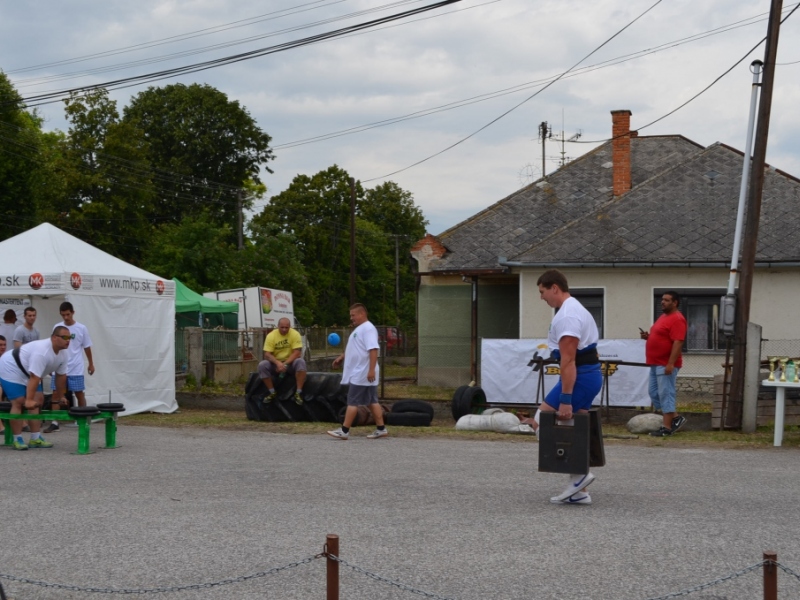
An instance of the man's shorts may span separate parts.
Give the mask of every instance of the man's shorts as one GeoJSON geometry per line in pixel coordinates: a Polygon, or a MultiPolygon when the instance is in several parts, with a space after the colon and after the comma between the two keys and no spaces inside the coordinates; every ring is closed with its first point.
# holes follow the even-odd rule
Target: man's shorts
{"type": "MultiPolygon", "coordinates": [[[[67,391],[78,392],[85,391],[85,378],[82,374],[78,376],[67,376],[67,391]]],[[[56,389],[56,377],[51,377],[51,389],[54,390],[56,389]]]]}
{"type": "MultiPolygon", "coordinates": [[[[589,410],[595,397],[598,395],[602,387],[602,376],[600,363],[593,365],[585,365],[577,367],[577,375],[572,394],[572,401],[573,413],[582,410],[589,410]]],[[[550,392],[545,399],[545,403],[557,410],[560,405],[559,398],[562,391],[562,385],[560,380],[550,392]]]]}
{"type": "Polygon", "coordinates": [[[377,386],[366,386],[350,384],[348,389],[347,404],[349,406],[367,406],[378,403],[377,386]]]}
{"type": "MultiPolygon", "coordinates": [[[[26,397],[27,393],[27,386],[25,385],[10,382],[0,378],[0,384],[7,398],[11,401],[26,397]]],[[[37,391],[42,392],[43,388],[40,380],[40,382],[37,391]]]]}
{"type": "MultiPolygon", "coordinates": [[[[258,368],[259,379],[273,378],[278,376],[277,366],[269,360],[264,360],[259,363],[258,368]]],[[[286,373],[294,375],[297,372],[303,372],[307,371],[306,363],[303,358],[298,358],[288,365],[286,373]]]]}

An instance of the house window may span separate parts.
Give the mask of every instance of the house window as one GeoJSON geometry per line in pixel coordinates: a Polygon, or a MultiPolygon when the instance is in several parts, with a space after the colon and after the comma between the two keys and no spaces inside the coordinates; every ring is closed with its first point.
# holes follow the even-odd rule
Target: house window
{"type": "MultiPolygon", "coordinates": [[[[710,352],[725,351],[725,337],[720,335],[718,331],[718,321],[720,297],[726,294],[726,289],[682,289],[678,288],[673,290],[680,295],[680,302],[679,309],[687,321],[687,335],[683,348],[684,352],[710,352]]],[[[668,289],[657,289],[654,293],[654,306],[656,319],[662,314],[661,305],[661,297],[668,289]]]]}
{"type": "Polygon", "coordinates": [[[570,289],[570,295],[576,298],[592,315],[596,323],[600,339],[604,339],[603,327],[604,323],[603,319],[604,307],[604,289],[570,289]]]}

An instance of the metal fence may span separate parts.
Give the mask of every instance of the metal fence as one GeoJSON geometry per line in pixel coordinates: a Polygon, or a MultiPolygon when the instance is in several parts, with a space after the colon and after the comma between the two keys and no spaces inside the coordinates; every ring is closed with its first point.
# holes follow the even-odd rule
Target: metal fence
{"type": "MultiPolygon", "coordinates": [[[[348,327],[308,327],[301,330],[305,335],[310,352],[312,358],[319,358],[334,357],[343,352],[352,329],[348,327]],[[338,346],[330,343],[330,335],[335,333],[339,341],[338,346]]],[[[417,332],[391,326],[385,326],[377,325],[379,338],[386,357],[416,357],[417,349],[417,332]]]]}
{"type": "MultiPolygon", "coordinates": [[[[249,360],[256,356],[260,358],[260,352],[253,353],[254,332],[250,330],[237,330],[203,329],[203,348],[202,361],[226,361],[249,360]]],[[[183,329],[175,330],[175,358],[176,372],[186,371],[188,358],[187,347],[188,332],[183,329]]]]}

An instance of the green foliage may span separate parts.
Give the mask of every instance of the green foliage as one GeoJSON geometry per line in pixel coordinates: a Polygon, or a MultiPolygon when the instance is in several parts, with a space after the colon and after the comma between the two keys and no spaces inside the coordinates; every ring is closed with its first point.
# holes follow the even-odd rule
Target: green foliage
{"type": "Polygon", "coordinates": [[[42,144],[41,121],[36,115],[25,110],[20,96],[4,73],[0,72],[0,153],[0,239],[5,239],[35,225],[35,188],[43,170],[40,153],[42,144]]]}
{"type": "MultiPolygon", "coordinates": [[[[295,237],[317,300],[313,308],[313,323],[329,325],[348,322],[350,255],[350,213],[351,191],[348,172],[334,165],[312,176],[298,175],[286,190],[271,198],[269,204],[252,221],[255,227],[274,227],[295,237]]],[[[426,222],[420,210],[414,205],[412,195],[391,181],[365,191],[359,182],[355,184],[356,210],[356,299],[368,306],[373,321],[394,324],[398,317],[395,310],[395,241],[397,245],[401,278],[401,294],[414,291],[414,277],[407,258],[410,245],[424,235],[426,222]]],[[[414,321],[415,314],[407,310],[400,313],[414,321]]]]}
{"type": "Polygon", "coordinates": [[[148,245],[152,232],[151,219],[156,192],[143,135],[129,124],[120,122],[115,102],[109,99],[106,91],[101,89],[79,96],[74,95],[65,101],[65,112],[70,124],[68,135],[55,137],[50,142],[50,166],[58,176],[51,189],[51,194],[40,203],[40,218],[64,229],[103,250],[134,264],[140,263],[142,249],[148,245]]]}
{"type": "Polygon", "coordinates": [[[151,243],[145,251],[143,257],[143,268],[167,278],[176,277],[193,290],[199,293],[233,286],[230,281],[237,279],[236,270],[236,248],[231,241],[231,231],[229,225],[219,225],[210,218],[207,212],[204,211],[195,216],[186,216],[179,224],[169,223],[163,224],[156,229],[151,243]]]}
{"type": "Polygon", "coordinates": [[[217,225],[229,225],[232,236],[236,230],[238,193],[246,180],[258,187],[260,168],[273,158],[269,135],[262,131],[244,107],[235,101],[230,101],[224,93],[208,85],[173,84],[160,88],[151,87],[135,96],[129,106],[124,109],[123,121],[141,130],[148,143],[153,163],[167,173],[160,176],[158,201],[155,208],[155,216],[161,222],[180,223],[184,216],[206,211],[210,219],[217,225]]]}

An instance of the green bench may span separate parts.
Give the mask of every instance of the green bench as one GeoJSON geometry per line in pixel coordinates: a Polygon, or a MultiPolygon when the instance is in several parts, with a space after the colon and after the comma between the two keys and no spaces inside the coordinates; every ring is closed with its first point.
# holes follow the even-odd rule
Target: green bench
{"type": "Polygon", "coordinates": [[[100,419],[104,421],[105,429],[105,449],[117,449],[116,441],[117,423],[117,415],[124,410],[124,406],[120,404],[113,404],[99,405],[96,411],[92,411],[90,407],[82,407],[83,412],[75,412],[75,410],[43,410],[36,414],[30,414],[26,412],[19,414],[12,414],[6,411],[10,408],[9,403],[1,403],[6,406],[0,406],[0,420],[5,428],[4,435],[4,446],[13,446],[13,436],[10,425],[10,420],[37,420],[76,421],[78,430],[78,444],[77,455],[91,454],[90,445],[90,427],[93,419],[100,419]]]}

